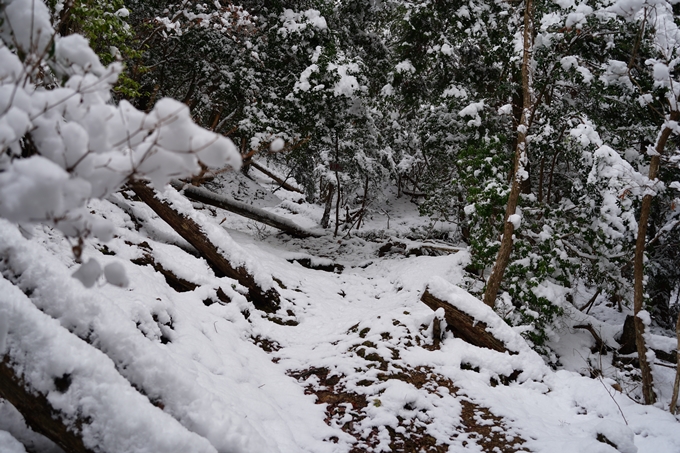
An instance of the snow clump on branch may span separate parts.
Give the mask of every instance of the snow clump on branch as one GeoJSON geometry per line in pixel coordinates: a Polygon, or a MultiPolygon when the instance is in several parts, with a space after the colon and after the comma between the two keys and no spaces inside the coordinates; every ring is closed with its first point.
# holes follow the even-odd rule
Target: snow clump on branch
{"type": "Polygon", "coordinates": [[[0,0],[0,216],[16,223],[42,222],[54,226],[68,236],[82,238],[91,235],[105,241],[112,237],[113,229],[107,222],[90,214],[86,207],[89,199],[107,197],[131,179],[146,179],[160,188],[176,177],[185,177],[199,172],[202,164],[210,167],[227,166],[237,169],[241,163],[237,149],[229,139],[206,130],[193,123],[187,106],[172,99],[161,99],[150,113],[141,112],[125,101],[115,106],[111,99],[111,90],[123,68],[117,63],[104,67],[86,39],[79,35],[59,36],[51,26],[49,10],[41,0],[0,0]]]}

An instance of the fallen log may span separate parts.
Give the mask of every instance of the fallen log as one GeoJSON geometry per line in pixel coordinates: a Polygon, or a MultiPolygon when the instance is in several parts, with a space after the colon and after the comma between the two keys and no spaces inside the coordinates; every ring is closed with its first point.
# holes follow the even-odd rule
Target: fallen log
{"type": "Polygon", "coordinates": [[[422,302],[435,311],[440,308],[444,309],[447,328],[457,337],[473,345],[487,348],[501,352],[508,352],[512,354],[514,353],[508,350],[503,342],[492,335],[487,329],[487,325],[483,322],[477,321],[470,316],[449,303],[434,296],[426,289],[421,298],[422,302]]]}
{"type": "Polygon", "coordinates": [[[250,166],[260,171],[280,185],[284,189],[302,194],[305,194],[302,190],[295,187],[289,184],[285,181],[266,168],[254,161],[250,161],[250,166]]]}
{"type": "Polygon", "coordinates": [[[74,432],[73,428],[65,424],[59,412],[55,410],[44,395],[32,389],[20,378],[15,374],[6,357],[0,364],[0,396],[14,406],[22,415],[27,425],[35,432],[43,435],[67,452],[80,453],[93,453],[93,450],[86,448],[79,433],[74,432]]]}
{"type": "Polygon", "coordinates": [[[195,248],[208,262],[212,267],[221,272],[226,276],[235,280],[248,289],[248,297],[257,308],[270,313],[278,310],[280,302],[280,294],[273,288],[265,290],[257,283],[254,276],[242,265],[233,265],[204,234],[202,228],[192,219],[178,212],[166,202],[156,197],[154,190],[142,182],[131,183],[132,188],[137,196],[145,203],[181,236],[195,248]]]}
{"type": "Polygon", "coordinates": [[[378,256],[382,257],[389,254],[400,254],[408,257],[411,256],[440,256],[457,253],[461,251],[461,248],[423,244],[415,244],[409,245],[403,242],[396,241],[394,242],[387,242],[378,249],[378,256]]]}
{"type": "MultiPolygon", "coordinates": [[[[155,452],[176,453],[216,453],[217,451],[206,438],[187,429],[169,414],[152,405],[149,397],[141,394],[117,369],[113,359],[64,328],[59,322],[71,316],[71,324],[77,331],[81,325],[86,329],[80,331],[88,336],[94,331],[87,329],[89,315],[81,313],[77,323],[73,324],[73,312],[62,306],[54,308],[52,316],[41,311],[38,306],[49,306],[50,293],[46,292],[32,300],[17,286],[0,275],[0,350],[0,398],[7,400],[23,417],[32,430],[43,435],[61,447],[65,452],[88,453],[124,452],[129,453],[155,452]]],[[[74,283],[64,285],[54,282],[58,275],[70,279],[65,269],[52,272],[51,268],[44,288],[55,289],[55,296],[88,298],[76,288],[66,289],[74,283]]],[[[135,359],[126,361],[126,366],[131,366],[135,359]]],[[[17,244],[17,248],[26,250],[22,245],[17,244]]],[[[13,235],[19,232],[9,231],[13,235]]]]}
{"type": "Polygon", "coordinates": [[[174,188],[180,191],[189,199],[223,209],[276,228],[295,237],[303,238],[310,237],[320,237],[321,234],[304,229],[290,220],[267,211],[235,200],[225,196],[219,195],[206,189],[185,184],[178,180],[174,180],[170,183],[174,188]]]}

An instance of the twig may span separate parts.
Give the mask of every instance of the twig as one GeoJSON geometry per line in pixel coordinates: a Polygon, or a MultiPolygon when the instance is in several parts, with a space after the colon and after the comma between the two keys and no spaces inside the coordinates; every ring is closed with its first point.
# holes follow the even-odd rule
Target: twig
{"type": "Polygon", "coordinates": [[[579,308],[580,311],[582,311],[587,308],[588,308],[588,310],[585,314],[589,313],[590,309],[601,292],[601,288],[599,288],[589,301],[586,304],[579,308]]]}
{"type": "Polygon", "coordinates": [[[605,389],[605,390],[610,397],[616,405],[626,425],[628,425],[627,419],[626,419],[624,414],[620,406],[612,394],[607,386],[603,381],[601,377],[602,376],[598,376],[598,379],[605,389]]]}

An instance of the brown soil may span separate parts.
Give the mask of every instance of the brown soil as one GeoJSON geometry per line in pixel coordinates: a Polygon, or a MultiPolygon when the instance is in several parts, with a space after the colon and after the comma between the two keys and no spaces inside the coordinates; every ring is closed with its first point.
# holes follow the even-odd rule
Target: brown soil
{"type": "MultiPolygon", "coordinates": [[[[306,386],[305,393],[317,395],[317,404],[326,404],[326,423],[332,426],[348,414],[352,417],[342,425],[341,429],[357,440],[350,453],[374,452],[379,442],[377,429],[373,429],[368,435],[364,435],[355,428],[356,423],[366,418],[365,408],[370,404],[379,404],[379,399],[369,402],[365,396],[347,390],[343,383],[342,376],[334,375],[329,377],[330,371],[326,368],[310,368],[302,371],[292,371],[288,373],[302,383],[314,374],[318,379],[318,384],[306,386]]],[[[502,418],[495,415],[487,408],[478,405],[464,397],[458,397],[462,407],[462,425],[458,428],[458,433],[467,433],[485,452],[504,453],[514,453],[528,450],[523,448],[524,440],[516,437],[509,440],[505,433],[506,427],[502,418]]],[[[443,453],[448,451],[448,444],[438,444],[435,438],[428,434],[422,422],[411,419],[406,420],[399,418],[400,428],[404,428],[403,432],[398,432],[392,428],[387,428],[391,438],[390,447],[393,452],[416,453],[443,453]]],[[[422,367],[411,369],[401,367],[399,372],[390,374],[384,373],[378,375],[379,380],[397,379],[412,384],[417,388],[435,392],[437,388],[442,386],[448,388],[451,394],[457,394],[458,390],[451,380],[435,373],[430,368],[422,367]]],[[[452,441],[458,436],[454,433],[452,441]]]]}

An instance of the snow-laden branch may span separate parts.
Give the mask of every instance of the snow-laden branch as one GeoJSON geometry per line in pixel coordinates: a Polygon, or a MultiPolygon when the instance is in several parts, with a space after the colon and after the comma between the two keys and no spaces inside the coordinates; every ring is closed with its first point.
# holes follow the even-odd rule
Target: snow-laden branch
{"type": "Polygon", "coordinates": [[[48,9],[40,0],[4,0],[0,14],[0,216],[14,222],[48,222],[70,236],[85,236],[91,233],[104,240],[111,236],[111,228],[91,215],[84,207],[90,198],[103,198],[117,190],[130,178],[150,180],[156,186],[164,186],[172,177],[183,177],[199,172],[201,163],[212,167],[228,165],[237,169],[240,165],[239,154],[230,140],[201,128],[192,121],[189,110],[185,105],[170,99],[161,99],[149,113],[140,112],[126,101],[112,105],[110,92],[121,70],[118,63],[105,68],[82,35],[58,36],[52,28],[48,9]]]}

